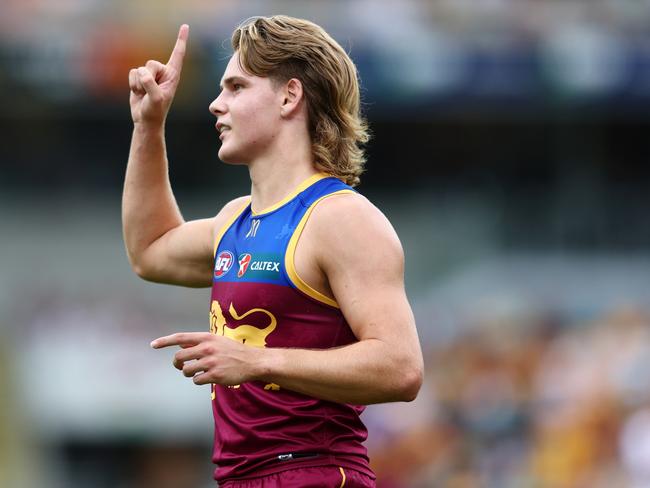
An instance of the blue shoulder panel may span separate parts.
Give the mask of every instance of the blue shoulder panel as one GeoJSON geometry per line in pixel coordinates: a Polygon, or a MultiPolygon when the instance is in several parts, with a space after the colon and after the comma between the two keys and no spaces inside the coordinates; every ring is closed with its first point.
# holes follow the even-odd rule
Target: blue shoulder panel
{"type": "Polygon", "coordinates": [[[293,286],[286,273],[284,257],[290,240],[296,228],[310,206],[320,198],[329,194],[342,190],[353,190],[338,178],[324,176],[284,201],[281,205],[272,207],[269,211],[253,214],[250,204],[226,231],[218,244],[215,260],[214,282],[255,282],[293,286]]]}

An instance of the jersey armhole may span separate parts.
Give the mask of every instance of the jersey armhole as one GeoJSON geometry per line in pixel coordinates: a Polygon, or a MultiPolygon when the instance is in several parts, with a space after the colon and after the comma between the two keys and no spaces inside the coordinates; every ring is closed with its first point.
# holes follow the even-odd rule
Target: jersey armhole
{"type": "Polygon", "coordinates": [[[354,194],[353,190],[344,189],[323,196],[319,198],[311,204],[299,222],[290,239],[285,255],[285,267],[288,279],[293,286],[308,296],[317,301],[336,308],[340,308],[337,302],[331,298],[321,293],[310,286],[298,275],[295,266],[295,253],[298,242],[305,226],[312,212],[318,203],[326,198],[336,195],[349,193],[354,194]]]}
{"type": "Polygon", "coordinates": [[[250,203],[250,198],[248,198],[245,204],[241,207],[230,217],[226,221],[219,229],[215,236],[214,242],[213,253],[213,259],[216,254],[220,242],[224,235],[227,231],[237,219],[246,209],[250,203]]]}

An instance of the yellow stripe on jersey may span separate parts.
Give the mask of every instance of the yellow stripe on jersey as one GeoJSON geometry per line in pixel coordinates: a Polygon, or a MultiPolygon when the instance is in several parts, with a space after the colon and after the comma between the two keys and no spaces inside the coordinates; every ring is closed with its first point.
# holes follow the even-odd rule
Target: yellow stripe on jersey
{"type": "Polygon", "coordinates": [[[323,179],[332,176],[322,172],[311,176],[302,182],[293,190],[280,201],[258,212],[252,210],[252,216],[259,216],[264,214],[269,213],[279,208],[285,204],[307,188],[317,182],[323,179]]]}
{"type": "Polygon", "coordinates": [[[289,242],[285,256],[285,266],[287,274],[291,282],[300,290],[309,296],[321,302],[334,307],[339,308],[336,301],[314,289],[301,279],[295,268],[295,251],[302,232],[312,212],[318,203],[324,199],[334,195],[345,194],[354,194],[354,190],[341,190],[323,196],[314,202],[307,210],[298,224],[289,242]]]}
{"type": "Polygon", "coordinates": [[[341,475],[342,475],[342,480],[340,485],[339,488],[343,488],[346,482],[346,475],[343,468],[341,467],[339,467],[341,475]]]}
{"type": "Polygon", "coordinates": [[[215,237],[213,252],[213,258],[217,251],[220,242],[222,238],[229,228],[248,206],[250,203],[250,198],[248,198],[245,204],[234,213],[222,226],[216,234],[215,237]]]}

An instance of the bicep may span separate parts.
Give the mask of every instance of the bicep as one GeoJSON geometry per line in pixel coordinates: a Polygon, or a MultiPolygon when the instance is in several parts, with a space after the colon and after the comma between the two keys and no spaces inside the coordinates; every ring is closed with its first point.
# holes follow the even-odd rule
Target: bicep
{"type": "Polygon", "coordinates": [[[386,251],[381,249],[386,244],[374,240],[372,246],[359,246],[358,251],[349,252],[350,259],[341,261],[328,275],[331,288],[344,316],[358,339],[379,339],[397,348],[402,347],[412,348],[416,345],[415,322],[405,291],[401,271],[401,259],[397,252],[390,257],[386,251]]]}
{"type": "Polygon", "coordinates": [[[168,231],[153,242],[147,249],[143,255],[143,266],[147,271],[146,276],[141,276],[150,281],[194,287],[200,287],[211,286],[212,238],[214,234],[215,218],[208,218],[186,222],[168,231]]]}
{"type": "Polygon", "coordinates": [[[150,281],[192,287],[209,287],[212,283],[212,269],[215,237],[219,229],[247,204],[249,197],[240,197],[226,204],[215,217],[186,222],[170,230],[158,238],[148,247],[143,256],[143,269],[147,270],[145,275],[137,273],[142,277],[150,281]]]}
{"type": "Polygon", "coordinates": [[[319,252],[321,264],[336,300],[348,323],[359,340],[376,339],[385,342],[402,355],[421,354],[413,314],[405,292],[403,276],[404,264],[404,254],[397,235],[388,221],[376,208],[365,201],[350,200],[344,203],[341,198],[337,208],[336,203],[323,213],[325,218],[320,222],[328,229],[329,237],[322,235],[326,241],[319,252]],[[337,225],[327,225],[327,220],[334,220],[337,225]]]}

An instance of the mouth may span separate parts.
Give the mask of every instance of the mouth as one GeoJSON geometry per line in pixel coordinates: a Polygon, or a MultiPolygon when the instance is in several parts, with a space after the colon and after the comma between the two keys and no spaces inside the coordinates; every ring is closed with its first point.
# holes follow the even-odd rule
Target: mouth
{"type": "Polygon", "coordinates": [[[227,131],[231,130],[231,126],[218,122],[216,124],[216,129],[219,134],[219,139],[222,140],[224,136],[227,131]]]}

